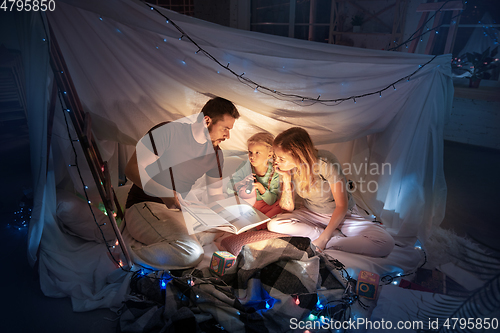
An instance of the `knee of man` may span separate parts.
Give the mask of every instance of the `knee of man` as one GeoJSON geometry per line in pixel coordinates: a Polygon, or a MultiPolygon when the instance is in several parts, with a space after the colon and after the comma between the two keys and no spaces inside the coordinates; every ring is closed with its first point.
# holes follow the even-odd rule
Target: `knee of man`
{"type": "Polygon", "coordinates": [[[175,242],[174,248],[176,253],[174,255],[178,258],[179,262],[179,266],[191,267],[195,266],[203,259],[204,251],[203,247],[199,243],[195,241],[184,241],[180,240],[175,242]]]}

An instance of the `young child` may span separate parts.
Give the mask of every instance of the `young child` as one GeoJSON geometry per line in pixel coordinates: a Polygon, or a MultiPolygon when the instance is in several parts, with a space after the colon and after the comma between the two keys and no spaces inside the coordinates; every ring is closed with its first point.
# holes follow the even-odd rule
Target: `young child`
{"type": "MultiPolygon", "coordinates": [[[[280,186],[279,174],[274,172],[272,160],[273,152],[272,145],[274,140],[274,136],[266,132],[260,132],[252,136],[247,140],[248,150],[248,154],[251,170],[248,167],[248,162],[241,163],[233,177],[233,182],[228,183],[228,193],[232,194],[237,193],[242,199],[248,199],[256,196],[256,200],[254,207],[270,218],[282,212],[278,201],[280,186]]],[[[265,228],[265,223],[261,228],[265,228]]]]}

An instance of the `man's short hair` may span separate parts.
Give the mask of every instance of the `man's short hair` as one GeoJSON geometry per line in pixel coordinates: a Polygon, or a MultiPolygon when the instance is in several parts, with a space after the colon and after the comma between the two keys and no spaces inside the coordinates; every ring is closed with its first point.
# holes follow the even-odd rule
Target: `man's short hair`
{"type": "Polygon", "coordinates": [[[204,116],[209,116],[212,120],[212,124],[214,124],[223,118],[226,113],[233,118],[238,119],[240,115],[234,104],[230,101],[226,99],[219,97],[214,97],[207,102],[202,109],[197,119],[198,123],[199,122],[203,121],[204,116]]]}

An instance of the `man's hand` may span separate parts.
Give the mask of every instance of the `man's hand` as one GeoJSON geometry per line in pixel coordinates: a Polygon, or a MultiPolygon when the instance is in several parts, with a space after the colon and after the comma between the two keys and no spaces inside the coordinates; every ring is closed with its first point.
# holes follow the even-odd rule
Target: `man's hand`
{"type": "Polygon", "coordinates": [[[161,198],[165,205],[170,209],[177,209],[182,210],[181,206],[185,206],[189,205],[187,202],[182,199],[181,195],[176,192],[174,192],[174,197],[165,197],[161,198]]]}
{"type": "Polygon", "coordinates": [[[177,197],[163,197],[162,200],[167,207],[167,208],[172,209],[181,209],[180,204],[180,203],[177,197]]]}

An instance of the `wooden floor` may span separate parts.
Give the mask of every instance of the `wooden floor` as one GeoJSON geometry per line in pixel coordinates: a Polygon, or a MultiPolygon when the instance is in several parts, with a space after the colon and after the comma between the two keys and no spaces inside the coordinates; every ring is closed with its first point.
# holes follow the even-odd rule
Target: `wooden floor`
{"type": "MultiPolygon", "coordinates": [[[[3,229],[0,235],[3,271],[1,275],[3,291],[2,314],[2,332],[70,332],[74,333],[105,332],[115,332],[117,323],[115,313],[105,309],[82,313],[73,313],[69,298],[57,299],[44,296],[32,268],[28,265],[26,253],[27,231],[8,228],[7,224],[12,222],[14,213],[19,207],[19,202],[30,194],[28,190],[32,187],[29,157],[29,144],[27,128],[20,123],[19,126],[0,126],[1,183],[3,188],[0,194],[0,224],[3,229]]],[[[441,227],[453,230],[460,235],[470,235],[493,247],[499,247],[500,231],[500,196],[497,194],[500,188],[500,152],[451,142],[445,142],[444,166],[448,190],[446,215],[441,227]]]]}

